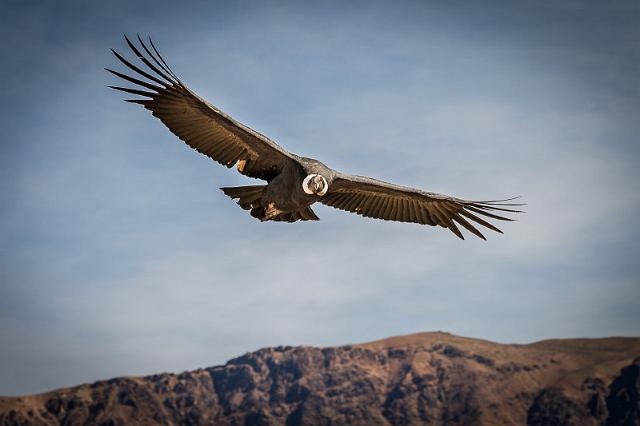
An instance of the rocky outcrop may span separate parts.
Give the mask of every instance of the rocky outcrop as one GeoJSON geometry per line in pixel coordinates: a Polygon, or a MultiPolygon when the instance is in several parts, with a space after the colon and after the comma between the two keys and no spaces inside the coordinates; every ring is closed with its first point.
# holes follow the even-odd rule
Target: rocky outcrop
{"type": "Polygon", "coordinates": [[[607,425],[630,425],[639,424],[640,414],[640,357],[635,359],[633,364],[622,369],[621,373],[612,383],[609,387],[610,391],[606,399],[606,405],[609,415],[607,419],[607,425]]]}
{"type": "Polygon", "coordinates": [[[160,374],[152,376],[119,378],[33,396],[0,398],[0,425],[113,425],[136,424],[186,425],[216,424],[243,425],[329,425],[350,424],[383,425],[433,424],[630,425],[639,424],[640,339],[626,338],[554,340],[525,345],[505,345],[441,333],[423,333],[359,345],[329,348],[299,347],[266,348],[231,360],[226,365],[177,374],[160,374]]]}

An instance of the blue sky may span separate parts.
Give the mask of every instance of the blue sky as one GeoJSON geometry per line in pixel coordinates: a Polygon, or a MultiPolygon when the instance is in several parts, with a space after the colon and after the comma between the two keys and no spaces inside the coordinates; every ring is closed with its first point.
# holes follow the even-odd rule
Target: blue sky
{"type": "Polygon", "coordinates": [[[527,1],[484,2],[480,7],[457,1],[389,2],[318,2],[314,5],[285,2],[193,2],[183,6],[153,2],[63,2],[4,1],[0,20],[1,54],[0,233],[0,395],[31,393],[115,376],[173,372],[219,364],[233,356],[265,346],[347,344],[414,332],[438,330],[503,342],[527,342],[547,338],[640,335],[639,230],[640,86],[640,7],[637,2],[527,1]],[[314,208],[321,222],[296,224],[258,223],[216,188],[254,183],[187,148],[146,111],[105,87],[117,81],[102,69],[117,66],[109,47],[125,52],[122,34],[152,34],[161,53],[188,86],[217,106],[298,154],[314,157],[339,170],[471,199],[524,195],[527,213],[484,242],[471,237],[461,242],[447,230],[365,219],[323,206],[314,208]]]}

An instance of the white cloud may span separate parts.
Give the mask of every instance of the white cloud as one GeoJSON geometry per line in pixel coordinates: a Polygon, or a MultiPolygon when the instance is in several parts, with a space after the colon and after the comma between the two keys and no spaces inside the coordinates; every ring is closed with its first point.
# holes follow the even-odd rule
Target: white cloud
{"type": "MultiPolygon", "coordinates": [[[[456,196],[490,198],[522,194],[527,205],[518,222],[501,224],[505,236],[486,231],[489,241],[459,241],[448,230],[370,220],[318,205],[319,223],[260,224],[217,190],[219,186],[244,184],[250,181],[188,150],[144,110],[123,103],[103,86],[113,82],[101,68],[113,63],[105,49],[121,42],[108,31],[94,40],[43,43],[37,36],[29,39],[47,72],[12,81],[17,88],[6,95],[28,94],[26,112],[8,129],[24,129],[10,134],[14,148],[1,163],[12,175],[0,187],[2,199],[12,201],[0,225],[3,258],[0,288],[0,336],[13,343],[0,349],[2,394],[36,390],[116,375],[173,371],[214,364],[245,351],[278,344],[342,344],[435,328],[495,340],[520,341],[574,335],[629,334],[640,319],[629,304],[638,291],[630,253],[637,251],[635,217],[640,209],[636,161],[628,151],[635,132],[627,97],[617,98],[604,86],[588,87],[565,68],[543,66],[539,53],[518,40],[475,38],[460,23],[443,24],[434,9],[424,13],[438,25],[411,22],[401,9],[387,16],[374,7],[365,11],[317,16],[273,10],[266,16],[242,13],[188,31],[163,28],[161,50],[189,85],[217,105],[300,154],[316,157],[336,168],[456,196]],[[351,25],[356,14],[361,27],[351,25]]],[[[143,22],[159,32],[167,17],[150,17],[143,22]]],[[[126,16],[118,17],[127,30],[135,23],[126,16]]]]}

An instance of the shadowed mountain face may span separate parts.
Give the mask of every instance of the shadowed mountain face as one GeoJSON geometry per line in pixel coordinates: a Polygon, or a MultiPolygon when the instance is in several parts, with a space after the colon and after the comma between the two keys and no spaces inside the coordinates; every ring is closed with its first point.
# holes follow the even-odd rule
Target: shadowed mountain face
{"type": "Polygon", "coordinates": [[[365,424],[369,425],[420,424],[640,425],[640,338],[548,340],[527,345],[506,345],[440,333],[422,333],[359,345],[330,348],[300,347],[267,348],[233,359],[225,365],[178,374],[160,374],[152,376],[119,378],[33,396],[0,399],[0,425],[53,424],[77,425],[86,424],[110,425],[133,424],[195,425],[204,424],[314,424],[365,424]]]}

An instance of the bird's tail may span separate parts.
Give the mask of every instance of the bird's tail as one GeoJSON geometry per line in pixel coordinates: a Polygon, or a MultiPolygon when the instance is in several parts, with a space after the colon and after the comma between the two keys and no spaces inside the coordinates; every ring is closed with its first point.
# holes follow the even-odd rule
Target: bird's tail
{"type": "Polygon", "coordinates": [[[262,198],[266,185],[255,185],[251,186],[231,187],[220,188],[226,195],[233,199],[238,199],[237,204],[246,210],[250,210],[252,216],[262,221],[269,220],[284,222],[295,222],[299,220],[305,221],[312,220],[319,220],[310,207],[306,207],[298,211],[288,212],[282,212],[281,214],[268,218],[262,202],[262,198]]]}
{"type": "Polygon", "coordinates": [[[249,185],[251,186],[227,187],[220,188],[226,195],[233,199],[238,199],[237,204],[241,206],[241,208],[251,211],[251,215],[259,219],[263,218],[265,213],[264,208],[262,205],[262,197],[267,185],[249,185]]]}

